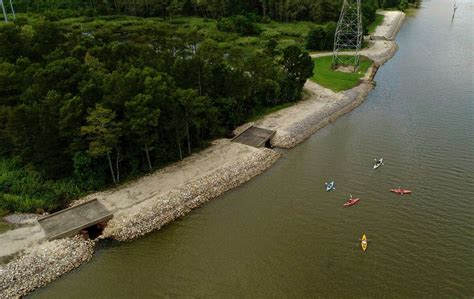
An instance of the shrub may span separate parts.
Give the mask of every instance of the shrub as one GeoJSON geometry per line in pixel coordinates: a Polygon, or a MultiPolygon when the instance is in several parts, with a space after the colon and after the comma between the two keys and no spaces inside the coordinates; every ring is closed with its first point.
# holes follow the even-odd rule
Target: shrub
{"type": "Polygon", "coordinates": [[[399,5],[398,6],[399,9],[403,11],[404,11],[409,7],[408,2],[407,0],[401,0],[399,5]]]}
{"type": "Polygon", "coordinates": [[[217,24],[218,30],[226,32],[233,32],[238,33],[242,35],[260,35],[261,30],[252,18],[248,16],[240,15],[220,19],[217,24]]]}
{"type": "Polygon", "coordinates": [[[76,198],[82,194],[79,186],[70,180],[45,181],[39,172],[21,167],[18,161],[12,160],[0,159],[0,210],[23,212],[35,212],[39,209],[50,211],[56,210],[65,206],[70,199],[76,198]]]}
{"type": "Polygon", "coordinates": [[[306,38],[306,48],[309,50],[321,51],[322,50],[328,50],[332,49],[334,41],[334,36],[336,28],[336,23],[331,22],[324,26],[317,26],[312,29],[308,34],[306,38]]]}

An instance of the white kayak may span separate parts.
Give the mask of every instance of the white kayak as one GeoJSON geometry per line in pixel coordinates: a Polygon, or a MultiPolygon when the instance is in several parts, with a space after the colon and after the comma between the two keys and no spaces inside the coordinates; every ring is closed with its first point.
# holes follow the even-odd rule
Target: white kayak
{"type": "Polygon", "coordinates": [[[376,160],[378,159],[374,159],[374,163],[373,168],[374,170],[378,168],[383,165],[384,165],[383,160],[383,158],[379,158],[381,159],[376,160]]]}
{"type": "Polygon", "coordinates": [[[329,183],[326,182],[325,184],[327,193],[328,192],[332,190],[335,190],[335,183],[336,182],[332,181],[329,183]]]}

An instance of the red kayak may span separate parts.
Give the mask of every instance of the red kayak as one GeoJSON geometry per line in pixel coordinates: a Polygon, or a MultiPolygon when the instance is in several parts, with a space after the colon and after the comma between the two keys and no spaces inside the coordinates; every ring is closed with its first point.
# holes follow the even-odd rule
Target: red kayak
{"type": "Polygon", "coordinates": [[[346,202],[345,202],[343,206],[346,207],[352,206],[358,203],[361,200],[358,198],[351,198],[346,202]]]}
{"type": "Polygon", "coordinates": [[[396,193],[400,195],[409,194],[410,194],[413,192],[410,190],[400,188],[396,188],[398,189],[390,189],[390,192],[396,193]]]}

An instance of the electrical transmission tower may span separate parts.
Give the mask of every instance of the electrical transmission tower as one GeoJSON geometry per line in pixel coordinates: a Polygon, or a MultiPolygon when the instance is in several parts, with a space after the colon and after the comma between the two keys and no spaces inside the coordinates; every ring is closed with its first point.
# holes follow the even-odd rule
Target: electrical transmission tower
{"type": "Polygon", "coordinates": [[[341,65],[346,65],[344,66],[353,65],[354,67],[354,71],[359,67],[359,52],[361,48],[362,38],[363,34],[362,27],[361,0],[344,0],[336,30],[334,44],[332,65],[334,70],[341,65]],[[354,53],[344,55],[343,50],[354,51],[354,53]]]}
{"type": "MultiPolygon", "coordinates": [[[[0,6],[1,6],[5,22],[8,22],[8,18],[7,14],[3,0],[0,0],[0,6]]],[[[16,19],[15,12],[13,7],[12,0],[9,0],[10,4],[11,11],[13,16],[13,19],[16,19]]]]}

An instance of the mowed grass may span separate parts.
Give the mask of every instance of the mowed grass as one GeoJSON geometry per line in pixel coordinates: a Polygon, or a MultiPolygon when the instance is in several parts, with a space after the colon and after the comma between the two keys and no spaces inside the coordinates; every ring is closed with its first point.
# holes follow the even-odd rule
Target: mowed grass
{"type": "Polygon", "coordinates": [[[376,18],[375,18],[374,22],[373,22],[369,25],[367,29],[368,29],[368,33],[371,34],[375,31],[376,27],[382,24],[384,19],[384,15],[380,14],[376,14],[376,18]]]}
{"type": "Polygon", "coordinates": [[[348,73],[337,71],[332,70],[332,56],[325,56],[323,57],[313,58],[314,67],[313,71],[314,75],[311,79],[315,82],[322,86],[330,89],[337,92],[349,89],[357,85],[359,81],[365,74],[370,66],[374,62],[366,57],[360,57],[360,66],[358,71],[354,73],[348,73]]]}

